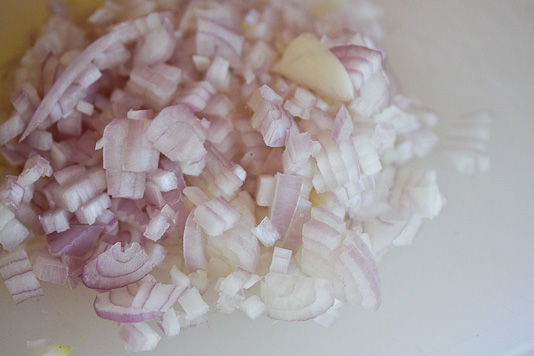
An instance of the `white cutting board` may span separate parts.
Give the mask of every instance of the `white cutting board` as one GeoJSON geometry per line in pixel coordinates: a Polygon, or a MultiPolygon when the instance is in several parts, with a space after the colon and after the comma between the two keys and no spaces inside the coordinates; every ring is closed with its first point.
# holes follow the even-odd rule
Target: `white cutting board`
{"type": "MultiPolygon", "coordinates": [[[[425,224],[413,247],[395,250],[381,262],[383,302],[377,313],[344,307],[340,321],[330,330],[311,322],[298,324],[275,323],[267,318],[252,322],[242,315],[213,315],[208,324],[184,331],[175,339],[162,341],[153,355],[332,355],[428,356],[534,355],[534,160],[532,156],[534,129],[534,0],[447,0],[409,0],[395,1],[379,0],[385,11],[383,22],[386,33],[384,44],[388,63],[405,95],[419,98],[438,111],[445,122],[455,119],[461,114],[481,108],[490,109],[495,115],[489,148],[492,167],[490,173],[465,177],[454,172],[445,160],[436,158],[432,164],[438,169],[440,186],[448,201],[439,217],[425,224]]],[[[51,341],[69,344],[75,349],[71,355],[124,355],[123,344],[117,337],[115,323],[98,319],[92,309],[93,294],[82,287],[72,292],[66,287],[45,285],[45,297],[15,306],[2,283],[0,287],[0,355],[26,355],[26,340],[48,337],[51,341]]]]}

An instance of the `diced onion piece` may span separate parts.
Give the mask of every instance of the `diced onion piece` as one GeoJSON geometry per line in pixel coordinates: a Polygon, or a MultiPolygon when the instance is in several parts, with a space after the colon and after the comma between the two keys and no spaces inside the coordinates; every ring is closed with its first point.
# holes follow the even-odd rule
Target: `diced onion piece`
{"type": "Polygon", "coordinates": [[[12,296],[16,304],[20,303],[30,298],[38,297],[45,295],[33,271],[30,261],[26,252],[22,247],[0,258],[0,273],[9,292],[12,296]]]}
{"type": "Polygon", "coordinates": [[[14,213],[6,206],[0,201],[0,243],[5,250],[11,251],[21,244],[24,240],[30,236],[30,231],[16,218],[14,213]]]}
{"type": "Polygon", "coordinates": [[[44,177],[49,177],[52,175],[53,171],[49,161],[37,154],[32,156],[27,160],[25,164],[24,169],[17,179],[17,184],[24,186],[28,186],[36,182],[39,178],[44,177]]]}
{"type": "Polygon", "coordinates": [[[354,109],[358,114],[364,117],[369,117],[385,108],[388,102],[389,96],[389,80],[383,69],[374,75],[369,80],[360,90],[360,94],[350,105],[350,109],[354,109]]]}
{"type": "Polygon", "coordinates": [[[147,280],[142,283],[131,304],[131,307],[146,310],[156,310],[165,312],[171,308],[178,299],[183,295],[186,290],[186,286],[179,286],[172,284],[165,284],[147,280]]]}
{"type": "Polygon", "coordinates": [[[157,333],[145,322],[121,324],[119,327],[118,335],[125,343],[125,348],[128,353],[132,352],[151,351],[155,349],[161,338],[161,336],[157,333]]]}
{"type": "Polygon", "coordinates": [[[291,259],[292,255],[292,251],[290,250],[278,247],[275,247],[273,253],[272,260],[269,271],[279,273],[287,273],[288,269],[291,259]]]}
{"type": "Polygon", "coordinates": [[[221,57],[216,56],[212,62],[206,74],[206,78],[213,86],[218,92],[228,92],[230,84],[229,65],[229,61],[221,57]]]}
{"type": "Polygon", "coordinates": [[[218,236],[235,226],[242,215],[233,207],[232,207],[228,201],[222,197],[217,197],[217,198],[206,202],[198,206],[194,211],[194,217],[197,222],[209,236],[218,236]]]}
{"type": "Polygon", "coordinates": [[[303,184],[302,178],[296,176],[284,174],[277,174],[276,179],[276,183],[273,201],[270,211],[270,219],[273,224],[281,236],[284,237],[288,230],[296,211],[303,184]]]}
{"type": "Polygon", "coordinates": [[[158,241],[170,227],[172,223],[175,213],[173,209],[169,205],[165,205],[161,210],[156,210],[153,214],[151,219],[143,235],[148,238],[154,241],[158,241]]]}
{"type": "Polygon", "coordinates": [[[62,232],[68,230],[70,227],[69,219],[70,217],[70,213],[63,209],[56,209],[54,210],[50,210],[39,216],[39,220],[43,229],[46,234],[49,234],[55,232],[62,232]]]}
{"type": "Polygon", "coordinates": [[[342,280],[346,298],[348,302],[354,305],[361,303],[362,306],[369,309],[375,310],[381,305],[380,280],[374,256],[367,243],[363,240],[362,236],[355,233],[350,233],[343,242],[346,247],[339,257],[339,262],[336,267],[336,271],[342,280]]]}
{"type": "Polygon", "coordinates": [[[174,173],[159,169],[152,172],[147,173],[147,181],[151,182],[162,192],[168,192],[178,188],[178,179],[174,173]]]}
{"type": "Polygon", "coordinates": [[[82,256],[86,254],[93,246],[104,228],[96,225],[91,226],[85,225],[72,225],[69,229],[62,232],[55,232],[47,235],[48,249],[52,255],[59,255],[82,256]]]}
{"type": "Polygon", "coordinates": [[[199,270],[207,270],[207,262],[205,254],[205,240],[201,228],[196,221],[194,215],[194,209],[188,216],[186,222],[183,237],[184,260],[187,267],[191,272],[199,270]]]}
{"type": "Polygon", "coordinates": [[[254,112],[252,119],[252,127],[260,131],[263,137],[265,144],[270,147],[281,147],[286,143],[292,123],[290,118],[285,110],[282,106],[283,100],[273,89],[264,84],[249,100],[248,104],[254,112]]]}
{"type": "MultiPolygon", "coordinates": [[[[100,168],[94,168],[86,173],[85,169],[79,171],[65,179],[65,181],[58,186],[51,187],[51,192],[57,204],[70,212],[74,212],[79,209],[82,205],[94,198],[106,188],[106,183],[111,183],[106,179],[107,172],[100,168]]],[[[56,180],[58,179],[56,175],[56,180]]]]}
{"type": "Polygon", "coordinates": [[[190,280],[191,284],[194,288],[198,289],[201,295],[205,295],[204,294],[212,285],[213,283],[211,278],[208,276],[206,271],[200,270],[196,270],[198,271],[193,272],[188,275],[188,277],[190,280]]]}
{"type": "Polygon", "coordinates": [[[312,218],[303,225],[302,232],[305,247],[315,244],[319,244],[327,248],[331,251],[335,250],[338,246],[342,238],[342,235],[345,231],[345,224],[343,220],[331,212],[321,207],[313,207],[311,210],[311,214],[312,218]]]}
{"type": "Polygon", "coordinates": [[[194,320],[204,315],[209,311],[209,306],[202,298],[199,292],[196,288],[191,288],[183,294],[178,300],[178,301],[184,310],[187,316],[190,320],[194,320]]]}
{"type": "Polygon", "coordinates": [[[332,138],[335,142],[339,142],[344,141],[349,139],[352,134],[353,130],[353,123],[350,114],[344,105],[342,105],[337,114],[335,118],[333,127],[332,132],[332,138]]]}
{"type": "Polygon", "coordinates": [[[0,145],[4,145],[17,136],[23,132],[25,126],[24,122],[19,115],[14,115],[9,119],[4,122],[0,125],[0,145]]]}
{"type": "Polygon", "coordinates": [[[310,209],[312,205],[311,201],[301,198],[299,198],[295,213],[292,221],[290,225],[287,233],[281,241],[280,246],[284,248],[292,250],[295,254],[299,250],[302,244],[302,232],[303,226],[310,218],[310,209]]]}
{"type": "Polygon", "coordinates": [[[123,248],[119,241],[108,250],[87,264],[84,268],[82,276],[82,281],[87,287],[97,289],[110,289],[122,287],[136,282],[148,274],[154,266],[148,255],[138,243],[133,243],[128,245],[123,248]]]}
{"type": "Polygon", "coordinates": [[[124,287],[114,289],[97,295],[94,302],[94,307],[96,314],[102,318],[119,322],[135,323],[143,321],[149,321],[161,316],[170,309],[180,296],[184,293],[186,288],[173,285],[154,282],[153,278],[147,277],[142,280],[124,287]]]}
{"type": "Polygon", "coordinates": [[[372,248],[377,260],[379,260],[395,246],[405,246],[411,244],[415,236],[419,231],[423,222],[423,218],[414,215],[407,220],[385,220],[382,218],[370,219],[364,222],[364,229],[372,238],[372,248]]]}
{"type": "Polygon", "coordinates": [[[54,84],[46,96],[40,103],[31,120],[20,139],[22,141],[45,120],[51,112],[55,109],[57,104],[69,87],[86,69],[89,64],[102,52],[114,45],[118,43],[123,39],[125,34],[123,28],[120,29],[103,36],[94,42],[88,47],[71,63],[54,84]]]}
{"type": "Polygon", "coordinates": [[[119,198],[140,199],[143,197],[146,187],[146,172],[132,172],[124,171],[106,170],[106,179],[108,186],[108,194],[115,198],[119,198]]]}
{"type": "Polygon", "coordinates": [[[263,175],[257,176],[257,181],[256,188],[257,186],[256,197],[256,203],[260,206],[267,207],[272,205],[274,197],[276,186],[276,181],[275,177],[271,176],[263,175]]]}
{"type": "Polygon", "coordinates": [[[348,45],[336,46],[330,49],[345,67],[351,79],[354,89],[359,90],[372,76],[372,75],[382,68],[382,53],[377,50],[363,46],[352,44],[348,45]]]}
{"type": "Polygon", "coordinates": [[[173,283],[179,286],[186,287],[184,288],[188,288],[191,286],[191,282],[190,278],[186,275],[175,265],[173,265],[170,271],[170,275],[172,282],[173,283]]]}
{"type": "Polygon", "coordinates": [[[307,277],[270,272],[266,275],[261,287],[261,292],[262,298],[267,307],[267,315],[274,319],[288,321],[307,320],[312,319],[326,312],[334,303],[334,294],[331,284],[326,280],[307,277]]]}
{"type": "Polygon", "coordinates": [[[268,217],[265,217],[258,226],[252,229],[253,233],[263,245],[268,247],[273,246],[276,241],[281,237],[276,228],[268,217]]]}
{"type": "Polygon", "coordinates": [[[37,255],[33,261],[33,269],[36,276],[39,280],[53,283],[58,284],[64,284],[67,278],[68,274],[68,270],[66,266],[58,259],[45,256],[41,256],[37,255]]]}
{"type": "MultiPolygon", "coordinates": [[[[191,110],[193,112],[198,112],[204,110],[216,92],[216,88],[208,81],[203,81],[199,82],[196,82],[187,87],[182,95],[180,95],[176,102],[187,105],[191,110]]],[[[193,61],[197,56],[193,56],[193,61]]]]}
{"type": "Polygon", "coordinates": [[[133,60],[134,66],[151,65],[158,63],[165,62],[170,59],[175,49],[176,43],[173,32],[172,25],[168,24],[169,26],[163,26],[157,27],[149,32],[139,40],[135,51],[133,60]]]}
{"type": "Polygon", "coordinates": [[[202,160],[207,153],[204,147],[205,136],[203,127],[198,119],[186,105],[179,104],[174,106],[167,107],[158,114],[151,123],[146,133],[148,140],[153,143],[153,146],[173,161],[188,163],[198,162],[202,160]]]}
{"type": "Polygon", "coordinates": [[[382,165],[380,162],[380,157],[370,141],[370,140],[362,136],[358,136],[354,138],[354,145],[356,150],[358,154],[360,165],[362,172],[368,175],[372,175],[377,173],[382,169],[382,165]]]}
{"type": "Polygon", "coordinates": [[[177,316],[175,309],[171,308],[161,316],[158,325],[167,338],[177,336],[180,332],[180,323],[177,316]]]}
{"type": "Polygon", "coordinates": [[[126,87],[126,91],[144,99],[151,109],[159,110],[169,104],[182,78],[182,71],[177,67],[162,63],[156,63],[158,64],[135,67],[130,73],[130,79],[126,87]]]}
{"type": "Polygon", "coordinates": [[[146,241],[145,246],[145,250],[150,259],[154,265],[155,266],[160,266],[164,261],[166,257],[168,252],[166,248],[162,245],[157,243],[151,243],[150,241],[146,241]]]}
{"type": "Polygon", "coordinates": [[[241,55],[244,39],[243,37],[232,30],[206,17],[198,17],[197,22],[196,47],[198,55],[211,58],[216,55],[219,55],[227,59],[232,66],[236,66],[240,64],[241,60],[241,55]]]}
{"type": "Polygon", "coordinates": [[[265,304],[261,300],[259,296],[253,295],[243,301],[240,308],[251,320],[254,320],[266,312],[267,308],[265,304]]]}
{"type": "Polygon", "coordinates": [[[217,303],[217,309],[222,312],[228,314],[239,308],[245,299],[243,290],[249,288],[256,283],[260,279],[259,276],[251,274],[251,273],[240,268],[238,268],[224,279],[219,279],[220,283],[218,288],[219,296],[217,303]]]}
{"type": "Polygon", "coordinates": [[[99,216],[107,209],[111,207],[111,201],[109,195],[105,193],[103,193],[88,202],[82,205],[75,213],[77,219],[80,223],[90,225],[94,224],[99,216]]]}

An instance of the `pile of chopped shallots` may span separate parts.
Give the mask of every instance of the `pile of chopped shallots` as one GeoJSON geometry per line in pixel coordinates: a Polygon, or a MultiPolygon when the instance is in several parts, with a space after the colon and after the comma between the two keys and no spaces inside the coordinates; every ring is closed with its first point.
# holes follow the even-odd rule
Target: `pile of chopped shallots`
{"type": "Polygon", "coordinates": [[[376,310],[382,301],[377,263],[392,247],[410,244],[424,221],[438,215],[443,202],[433,170],[414,168],[408,162],[431,154],[441,141],[462,170],[487,169],[485,116],[477,115],[462,121],[444,140],[435,133],[438,116],[419,102],[393,91],[384,63],[385,55],[376,44],[383,32],[377,22],[381,10],[368,2],[348,2],[319,16],[321,10],[292,1],[204,0],[109,0],[81,26],[69,21],[65,7],[56,6],[32,48],[27,50],[16,69],[11,114],[0,126],[0,150],[9,167],[3,171],[0,206],[0,273],[16,304],[43,295],[41,283],[69,284],[71,288],[95,289],[94,311],[102,318],[119,323],[118,332],[129,352],[153,350],[162,336],[172,337],[182,329],[205,322],[212,312],[243,313],[252,320],[264,315],[277,320],[290,321],[314,320],[326,326],[334,325],[343,302],[376,310]]]}

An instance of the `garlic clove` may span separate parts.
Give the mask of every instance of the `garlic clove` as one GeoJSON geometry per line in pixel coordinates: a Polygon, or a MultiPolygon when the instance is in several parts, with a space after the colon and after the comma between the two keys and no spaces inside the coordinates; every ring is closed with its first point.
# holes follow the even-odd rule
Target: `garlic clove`
{"type": "Polygon", "coordinates": [[[300,85],[316,91],[318,93],[336,100],[349,101],[354,99],[354,90],[349,76],[345,68],[336,56],[322,43],[312,33],[304,33],[296,38],[286,47],[281,60],[274,64],[272,70],[277,73],[295,82],[300,85]]]}

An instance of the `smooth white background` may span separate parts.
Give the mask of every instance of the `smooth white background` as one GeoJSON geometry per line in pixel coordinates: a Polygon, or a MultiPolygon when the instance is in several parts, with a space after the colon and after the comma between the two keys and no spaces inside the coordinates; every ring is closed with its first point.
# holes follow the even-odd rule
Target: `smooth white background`
{"type": "MultiPolygon", "coordinates": [[[[153,355],[330,355],[430,356],[534,355],[534,162],[532,158],[534,127],[534,2],[529,0],[447,0],[411,0],[393,1],[379,0],[384,9],[383,24],[386,34],[383,45],[387,55],[388,67],[392,68],[403,94],[421,99],[441,115],[444,125],[464,113],[483,108],[494,112],[489,149],[492,167],[489,173],[465,177],[457,174],[446,161],[438,157],[430,163],[438,171],[441,190],[448,200],[439,217],[425,224],[413,247],[397,249],[385,257],[380,266],[384,302],[376,313],[347,307],[342,308],[342,317],[336,326],[328,330],[312,322],[298,324],[276,323],[264,317],[253,323],[240,314],[229,316],[213,315],[208,324],[184,331],[175,339],[162,341],[153,355]]],[[[81,288],[71,291],[66,287],[44,285],[46,297],[14,306],[3,284],[0,288],[0,355],[26,355],[26,340],[48,337],[53,342],[64,342],[74,347],[73,355],[124,355],[123,344],[116,336],[116,324],[97,318],[92,309],[93,294],[81,288]]]]}

